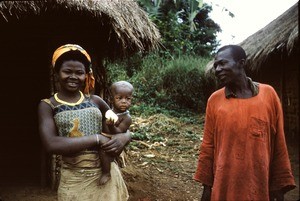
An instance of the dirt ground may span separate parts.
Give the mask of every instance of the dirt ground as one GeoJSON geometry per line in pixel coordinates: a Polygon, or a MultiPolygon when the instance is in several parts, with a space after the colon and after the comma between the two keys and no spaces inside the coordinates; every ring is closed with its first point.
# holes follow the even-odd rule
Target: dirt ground
{"type": "MultiPolygon", "coordinates": [[[[135,126],[139,125],[141,130],[149,131],[150,139],[154,139],[159,136],[159,140],[155,142],[147,140],[141,140],[135,139],[126,150],[126,167],[122,168],[122,172],[128,188],[130,196],[129,201],[194,201],[199,200],[201,193],[200,185],[192,179],[196,166],[199,145],[201,141],[201,129],[199,126],[202,120],[195,122],[182,122],[177,119],[171,119],[164,116],[156,116],[152,118],[142,119],[135,119],[135,126]],[[179,132],[173,129],[180,128],[179,132]],[[172,128],[167,130],[162,128],[172,128]]],[[[43,189],[36,184],[28,183],[17,183],[12,182],[4,186],[0,186],[0,201],[56,201],[56,193],[48,187],[43,189]]],[[[299,147],[297,144],[296,148],[289,147],[292,166],[298,187],[284,196],[287,201],[295,201],[299,200],[299,147]]],[[[137,128],[132,127],[133,133],[138,132],[137,128]]]]}

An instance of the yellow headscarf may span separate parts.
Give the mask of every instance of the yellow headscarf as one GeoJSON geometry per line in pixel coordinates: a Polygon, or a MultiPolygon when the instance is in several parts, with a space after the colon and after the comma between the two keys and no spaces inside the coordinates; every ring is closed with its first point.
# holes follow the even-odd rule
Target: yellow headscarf
{"type": "MultiPolygon", "coordinates": [[[[55,50],[55,51],[52,58],[52,67],[54,68],[56,62],[59,57],[65,53],[71,51],[79,50],[87,59],[91,64],[91,59],[89,55],[81,46],[74,44],[67,44],[62,46],[61,46],[55,50]]],[[[91,90],[95,89],[94,88],[95,83],[95,79],[93,75],[92,69],[93,68],[89,67],[89,72],[87,72],[85,83],[85,87],[84,92],[85,94],[89,94],[91,90]]]]}

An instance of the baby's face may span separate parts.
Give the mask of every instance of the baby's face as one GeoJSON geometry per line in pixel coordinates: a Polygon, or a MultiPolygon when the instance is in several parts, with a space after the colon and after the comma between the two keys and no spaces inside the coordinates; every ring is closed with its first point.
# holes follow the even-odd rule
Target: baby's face
{"type": "Polygon", "coordinates": [[[124,112],[129,109],[130,105],[131,107],[132,95],[132,89],[129,88],[125,86],[121,86],[114,89],[112,96],[113,94],[113,99],[112,101],[113,107],[115,111],[116,112],[121,113],[119,112],[124,112]]]}

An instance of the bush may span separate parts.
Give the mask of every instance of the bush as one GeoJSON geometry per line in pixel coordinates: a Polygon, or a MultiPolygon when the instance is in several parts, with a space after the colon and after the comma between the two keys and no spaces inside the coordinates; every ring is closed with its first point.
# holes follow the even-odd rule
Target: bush
{"type": "Polygon", "coordinates": [[[211,58],[206,58],[187,56],[171,59],[162,58],[157,55],[159,54],[150,54],[143,58],[134,57],[139,61],[124,62],[108,65],[108,79],[112,82],[119,80],[127,80],[132,83],[135,89],[133,103],[136,107],[132,108],[132,110],[142,109],[143,111],[147,111],[147,105],[150,108],[156,107],[157,111],[148,111],[148,113],[155,113],[166,109],[171,111],[173,110],[178,111],[187,109],[196,112],[205,112],[206,101],[215,88],[215,83],[212,78],[205,76],[205,67],[211,58]],[[134,66],[132,71],[128,72],[129,66],[125,66],[131,63],[140,63],[140,66],[134,66]],[[132,77],[128,75],[132,73],[132,77]]]}
{"type": "Polygon", "coordinates": [[[205,65],[209,62],[209,58],[197,58],[189,56],[184,56],[169,62],[163,73],[163,87],[168,95],[170,100],[180,107],[198,111],[204,111],[207,99],[210,94],[207,90],[209,88],[208,84],[210,84],[205,75],[205,65]]]}
{"type": "Polygon", "coordinates": [[[129,75],[128,77],[127,72],[123,63],[121,62],[114,62],[116,63],[111,63],[107,64],[106,68],[107,70],[107,76],[108,82],[106,83],[110,84],[117,81],[122,80],[129,80],[129,75]]]}
{"type": "Polygon", "coordinates": [[[162,59],[158,55],[154,54],[153,55],[149,55],[144,58],[140,68],[140,71],[136,71],[130,80],[135,88],[135,102],[143,102],[151,105],[155,105],[160,103],[162,101],[159,99],[164,99],[162,85],[163,82],[161,74],[163,68],[164,68],[166,60],[162,59]]]}

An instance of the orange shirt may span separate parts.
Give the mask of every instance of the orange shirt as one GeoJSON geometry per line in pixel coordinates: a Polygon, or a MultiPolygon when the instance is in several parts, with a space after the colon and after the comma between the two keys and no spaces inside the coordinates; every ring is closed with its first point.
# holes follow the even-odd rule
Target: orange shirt
{"type": "Polygon", "coordinates": [[[275,91],[271,86],[263,84],[259,84],[259,91],[258,95],[247,99],[233,98],[226,99],[225,94],[225,87],[212,94],[208,101],[206,111],[206,115],[203,141],[201,145],[197,169],[194,178],[195,180],[207,185],[212,186],[212,195],[211,200],[269,200],[269,191],[278,190],[286,186],[295,186],[295,182],[292,173],[285,140],[283,124],[283,115],[280,101],[275,91]]]}

